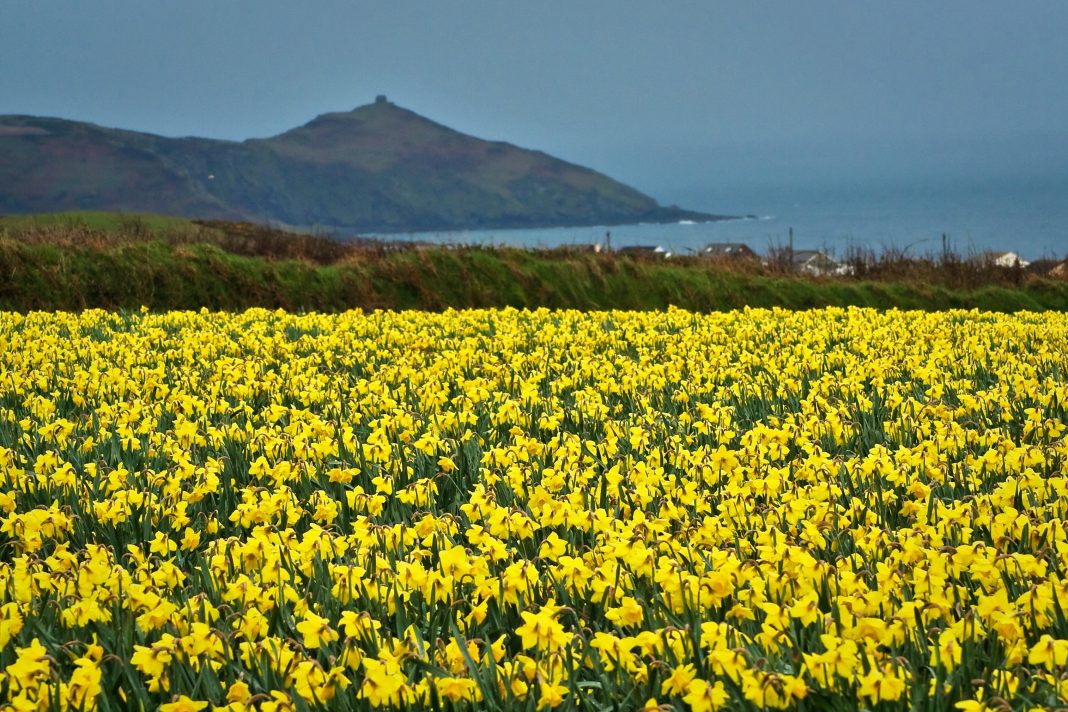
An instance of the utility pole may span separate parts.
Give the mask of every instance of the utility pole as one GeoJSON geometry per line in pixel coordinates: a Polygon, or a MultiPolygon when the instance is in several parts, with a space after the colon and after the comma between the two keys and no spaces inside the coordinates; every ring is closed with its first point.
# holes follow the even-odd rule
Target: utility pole
{"type": "Polygon", "coordinates": [[[788,268],[792,270],[794,265],[794,232],[792,226],[788,230],[789,239],[788,237],[788,268]]]}

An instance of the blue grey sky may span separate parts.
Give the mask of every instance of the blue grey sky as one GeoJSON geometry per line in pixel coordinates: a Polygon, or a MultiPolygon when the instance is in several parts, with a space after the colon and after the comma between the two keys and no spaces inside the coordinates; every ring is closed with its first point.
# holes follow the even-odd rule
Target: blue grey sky
{"type": "Polygon", "coordinates": [[[163,134],[239,139],[273,135],[328,111],[351,109],[385,93],[398,104],[470,134],[539,149],[612,175],[656,195],[669,198],[705,186],[805,179],[813,182],[937,176],[1025,176],[1068,173],[1068,2],[805,0],[632,2],[627,0],[449,1],[137,0],[0,0],[0,112],[59,116],[163,134]]]}

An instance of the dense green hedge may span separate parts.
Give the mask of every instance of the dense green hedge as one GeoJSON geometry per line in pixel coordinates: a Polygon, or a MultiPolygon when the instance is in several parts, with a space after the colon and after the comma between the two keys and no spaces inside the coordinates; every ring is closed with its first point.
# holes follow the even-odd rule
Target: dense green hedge
{"type": "Polygon", "coordinates": [[[0,238],[0,310],[70,310],[86,308],[131,309],[146,306],[154,310],[207,308],[233,310],[256,306],[294,310],[338,311],[350,308],[429,309],[500,306],[523,307],[661,309],[671,305],[697,310],[723,310],[747,306],[801,309],[828,305],[912,309],[976,308],[995,311],[1068,309],[1068,282],[1032,280],[1017,288],[987,287],[968,291],[893,282],[828,281],[735,273],[722,266],[637,260],[594,254],[549,255],[518,250],[472,248],[362,252],[332,265],[318,266],[302,261],[239,256],[209,244],[172,244],[162,241],[131,242],[103,249],[35,244],[0,238]]]}

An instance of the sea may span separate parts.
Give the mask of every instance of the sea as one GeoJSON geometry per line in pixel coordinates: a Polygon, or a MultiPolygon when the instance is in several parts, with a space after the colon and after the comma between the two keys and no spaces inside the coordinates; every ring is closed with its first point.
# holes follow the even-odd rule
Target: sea
{"type": "Polygon", "coordinates": [[[659,246],[676,255],[695,254],[709,243],[742,242],[760,254],[792,244],[794,250],[818,249],[843,258],[854,248],[883,252],[892,249],[916,256],[941,254],[944,247],[964,257],[988,251],[1014,251],[1024,260],[1068,258],[1068,170],[1063,178],[1053,177],[974,180],[841,182],[815,186],[809,183],[686,188],[655,196],[664,204],[676,204],[689,209],[716,214],[736,215],[740,218],[722,221],[502,230],[482,230],[392,234],[379,237],[459,245],[474,244],[536,248],[596,244],[617,248],[636,245],[659,246]]]}

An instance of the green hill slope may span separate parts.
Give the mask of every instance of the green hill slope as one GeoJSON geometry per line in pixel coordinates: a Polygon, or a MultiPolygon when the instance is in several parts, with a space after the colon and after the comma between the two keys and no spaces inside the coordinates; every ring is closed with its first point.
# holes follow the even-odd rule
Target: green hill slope
{"type": "Polygon", "coordinates": [[[194,217],[274,221],[293,226],[321,226],[345,232],[377,232],[660,222],[718,217],[658,205],[654,199],[601,174],[538,152],[467,136],[384,100],[351,111],[325,114],[300,127],[271,138],[238,142],[191,138],[175,139],[72,121],[25,116],[0,116],[0,212],[15,213],[72,210],[115,210],[153,212],[194,217]]]}

